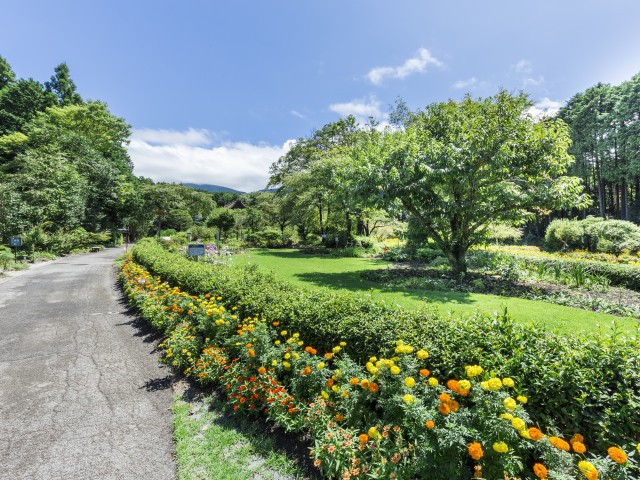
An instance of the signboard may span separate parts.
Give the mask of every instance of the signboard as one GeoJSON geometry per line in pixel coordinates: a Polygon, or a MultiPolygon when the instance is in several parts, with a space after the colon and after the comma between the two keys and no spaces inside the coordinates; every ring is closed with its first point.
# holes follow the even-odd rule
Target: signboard
{"type": "Polygon", "coordinates": [[[9,246],[12,247],[18,247],[22,246],[22,238],[18,236],[11,236],[13,237],[9,237],[9,246]]]}
{"type": "Polygon", "coordinates": [[[188,250],[187,254],[190,256],[203,256],[205,253],[205,245],[203,244],[189,244],[188,246],[188,250]]]}

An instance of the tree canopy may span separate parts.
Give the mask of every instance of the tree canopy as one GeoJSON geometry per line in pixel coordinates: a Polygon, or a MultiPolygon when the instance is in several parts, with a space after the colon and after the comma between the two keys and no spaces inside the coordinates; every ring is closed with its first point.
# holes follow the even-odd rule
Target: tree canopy
{"type": "Polygon", "coordinates": [[[373,129],[360,137],[361,141],[353,150],[351,166],[360,196],[385,206],[398,202],[410,213],[448,257],[454,272],[466,272],[465,255],[469,247],[480,241],[491,222],[519,224],[539,211],[587,205],[579,178],[564,176],[573,159],[567,152],[570,142],[568,127],[561,120],[547,119],[536,122],[526,111],[533,105],[524,94],[514,95],[502,90],[494,97],[476,100],[468,96],[459,102],[435,103],[412,115],[405,129],[388,129],[382,133],[373,129]]]}

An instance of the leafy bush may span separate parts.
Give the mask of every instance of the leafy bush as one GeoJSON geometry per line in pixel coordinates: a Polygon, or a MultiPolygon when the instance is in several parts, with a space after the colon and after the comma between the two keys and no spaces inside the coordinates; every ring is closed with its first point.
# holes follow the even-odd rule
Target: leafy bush
{"type": "Polygon", "coordinates": [[[548,248],[552,250],[564,250],[587,249],[593,252],[610,253],[618,255],[625,251],[637,251],[640,247],[640,227],[630,222],[619,220],[604,220],[600,218],[588,218],[584,220],[571,220],[559,219],[552,221],[546,231],[545,242],[548,248]]]}
{"type": "Polygon", "coordinates": [[[274,248],[290,246],[293,244],[292,239],[286,236],[283,236],[279,230],[271,229],[254,232],[247,235],[246,240],[250,245],[259,248],[274,248]]]}
{"type": "Polygon", "coordinates": [[[563,250],[584,248],[584,230],[579,221],[562,219],[556,219],[551,222],[547,228],[545,236],[545,243],[548,248],[552,250],[563,250]]]}
{"type": "Polygon", "coordinates": [[[491,224],[487,230],[487,240],[491,242],[502,244],[507,243],[517,243],[522,237],[523,233],[521,229],[505,224],[491,224]]]}
{"type": "Polygon", "coordinates": [[[640,362],[637,339],[620,338],[568,337],[546,331],[538,325],[522,326],[514,323],[507,314],[493,316],[478,314],[455,318],[428,310],[409,311],[354,294],[316,289],[297,288],[277,280],[273,275],[259,272],[255,266],[216,266],[194,263],[166,251],[153,241],[141,241],[132,249],[135,260],[163,279],[195,295],[223,296],[226,307],[237,306],[240,318],[259,316],[300,334],[317,348],[328,351],[340,341],[347,341],[350,356],[357,361],[366,361],[369,352],[378,351],[392,356],[393,343],[397,338],[429,349],[433,374],[444,379],[463,376],[465,365],[482,364],[487,370],[516,379],[529,398],[529,411],[533,419],[544,425],[554,424],[565,433],[588,432],[595,443],[604,448],[610,441],[629,442],[640,435],[640,426],[634,421],[640,400],[640,362]]]}

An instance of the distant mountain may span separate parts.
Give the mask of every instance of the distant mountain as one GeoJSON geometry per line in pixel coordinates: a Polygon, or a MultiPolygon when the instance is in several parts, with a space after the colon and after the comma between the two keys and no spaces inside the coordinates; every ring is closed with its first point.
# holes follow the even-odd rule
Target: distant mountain
{"type": "Polygon", "coordinates": [[[183,183],[184,186],[190,187],[195,189],[208,191],[211,192],[226,192],[242,194],[245,193],[237,190],[222,186],[206,184],[183,183]]]}

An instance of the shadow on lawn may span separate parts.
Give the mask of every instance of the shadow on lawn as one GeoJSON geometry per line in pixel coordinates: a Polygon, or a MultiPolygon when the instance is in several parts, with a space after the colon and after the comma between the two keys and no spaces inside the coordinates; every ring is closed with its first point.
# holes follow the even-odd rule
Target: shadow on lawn
{"type": "Polygon", "coordinates": [[[337,273],[331,273],[319,272],[295,274],[295,277],[309,284],[319,287],[329,288],[335,290],[348,290],[353,292],[366,293],[370,293],[373,299],[379,299],[376,293],[391,293],[400,294],[408,298],[425,302],[425,305],[442,304],[472,304],[477,303],[469,293],[461,292],[448,292],[403,288],[383,285],[363,279],[361,275],[369,270],[363,270],[359,271],[352,271],[337,273]]]}

